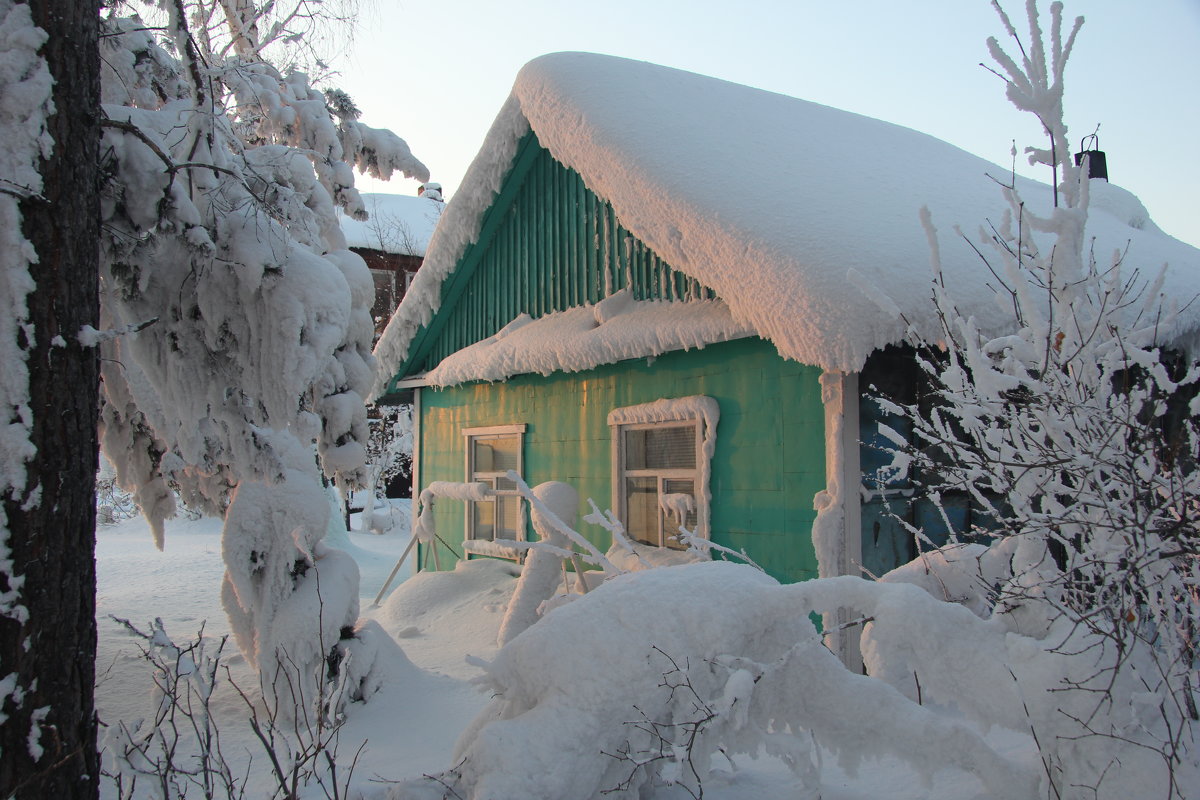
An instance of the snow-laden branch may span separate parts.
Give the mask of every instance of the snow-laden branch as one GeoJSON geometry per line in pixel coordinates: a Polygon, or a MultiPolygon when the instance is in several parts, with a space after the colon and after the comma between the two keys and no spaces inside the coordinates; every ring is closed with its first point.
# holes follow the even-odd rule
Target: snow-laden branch
{"type": "Polygon", "coordinates": [[[601,568],[606,576],[613,576],[622,572],[616,567],[589,541],[566,523],[533,492],[521,476],[514,470],[509,470],[506,477],[517,485],[517,490],[529,503],[535,514],[541,516],[549,526],[564,536],[570,542],[584,550],[583,558],[592,564],[601,568]]]}
{"type": "MultiPolygon", "coordinates": [[[[969,668],[1001,684],[1016,675],[1024,696],[972,710],[970,697],[954,701],[969,714],[1031,730],[1045,767],[1048,790],[1059,794],[1084,785],[1107,798],[1146,791],[1115,777],[1109,767],[1148,758],[1159,764],[1142,764],[1168,797],[1185,783],[1184,772],[1198,767],[1190,741],[1194,719],[1194,634],[1200,625],[1200,609],[1194,587],[1200,541],[1195,512],[1200,506],[1200,476],[1190,463],[1200,443],[1196,417],[1180,411],[1197,394],[1195,364],[1162,346],[1161,334],[1179,322],[1179,305],[1163,295],[1165,270],[1159,268],[1147,279],[1122,251],[1103,261],[1085,241],[1090,179],[1070,161],[1062,115],[1063,73],[1082,18],[1063,39],[1061,3],[1052,4],[1049,52],[1033,0],[1028,0],[1028,48],[1001,10],[1002,23],[1020,48],[1021,58],[1008,57],[993,38],[988,49],[1007,75],[1009,99],[1020,109],[1036,114],[1051,138],[1050,150],[1031,150],[1036,161],[1061,171],[1064,202],[1044,217],[1029,210],[1015,187],[1001,187],[1010,210],[968,243],[994,281],[999,304],[1013,307],[1009,329],[986,335],[955,301],[953,291],[935,277],[931,292],[941,330],[940,342],[912,341],[919,370],[932,378],[931,399],[917,404],[883,400],[884,411],[904,417],[913,433],[907,439],[881,426],[893,448],[894,460],[879,478],[905,474],[934,506],[956,553],[924,552],[918,569],[911,565],[884,579],[914,581],[1042,644],[1046,673],[1032,681],[1010,654],[994,651],[994,665],[969,668]],[[955,530],[950,505],[968,504],[980,527],[955,530]],[[978,552],[960,551],[959,536],[989,544],[978,552]]],[[[965,667],[948,654],[922,671],[922,686],[965,667]]],[[[922,552],[932,546],[929,532],[900,518],[922,552]]],[[[930,215],[921,214],[936,269],[940,247],[930,215]]],[[[904,626],[875,620],[873,636],[903,637],[904,626]]],[[[900,664],[889,680],[898,684],[909,668],[900,664]]]]}
{"type": "Polygon", "coordinates": [[[130,324],[107,330],[98,330],[89,324],[82,327],[76,337],[77,342],[84,347],[95,347],[99,345],[129,334],[138,332],[158,321],[157,316],[144,321],[130,324]]]}

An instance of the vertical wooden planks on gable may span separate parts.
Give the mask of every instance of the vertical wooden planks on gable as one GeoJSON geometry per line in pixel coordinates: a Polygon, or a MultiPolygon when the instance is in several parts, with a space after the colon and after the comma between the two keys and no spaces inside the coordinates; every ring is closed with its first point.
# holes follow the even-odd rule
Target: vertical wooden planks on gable
{"type": "Polygon", "coordinates": [[[554,299],[554,308],[569,308],[575,304],[571,296],[571,284],[574,283],[575,270],[570,269],[570,262],[566,256],[566,248],[570,239],[569,228],[570,219],[568,212],[571,199],[566,187],[566,180],[569,176],[565,169],[555,169],[554,175],[554,284],[557,288],[554,299]]]}
{"type": "Polygon", "coordinates": [[[586,221],[583,215],[584,201],[584,189],[581,176],[574,172],[570,173],[572,199],[570,207],[571,225],[571,262],[570,271],[573,276],[572,305],[582,305],[588,302],[586,289],[587,281],[586,265],[583,257],[583,244],[586,234],[586,221]]]}
{"type": "Polygon", "coordinates": [[[594,303],[599,299],[602,286],[596,264],[595,253],[599,250],[596,246],[596,226],[594,216],[595,209],[592,196],[586,190],[582,194],[583,239],[580,250],[580,258],[581,268],[585,276],[585,302],[594,303]]]}
{"type": "Polygon", "coordinates": [[[534,141],[533,150],[520,156],[525,166],[493,201],[495,214],[480,232],[480,240],[468,248],[451,279],[461,283],[430,325],[429,337],[418,344],[409,367],[415,371],[432,368],[446,356],[494,334],[523,312],[537,318],[552,312],[599,301],[613,292],[628,288],[637,299],[683,300],[714,297],[711,291],[693,279],[676,271],[622,225],[611,205],[588,189],[579,173],[562,166],[534,141]]]}

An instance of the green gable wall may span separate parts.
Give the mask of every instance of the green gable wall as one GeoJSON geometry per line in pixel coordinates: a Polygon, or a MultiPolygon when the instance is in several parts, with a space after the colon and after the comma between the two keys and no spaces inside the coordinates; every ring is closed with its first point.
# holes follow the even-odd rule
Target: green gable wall
{"type": "MultiPolygon", "coordinates": [[[[705,394],[718,400],[721,412],[711,473],[712,537],[716,543],[739,550],[744,549],[775,578],[789,582],[817,577],[811,534],[814,495],[825,488],[824,416],[817,369],[781,359],[770,344],[755,337],[657,357],[620,362],[583,373],[518,376],[497,384],[475,383],[443,390],[421,389],[420,478],[422,486],[436,480],[465,480],[465,441],[462,428],[525,423],[524,476],[531,486],[549,480],[567,481],[579,491],[585,514],[590,496],[602,510],[611,506],[611,439],[607,419],[609,410],[665,398],[705,394]]],[[[459,551],[464,533],[464,503],[444,499],[435,506],[437,532],[459,551]]],[[[576,527],[603,550],[609,547],[609,534],[598,527],[576,520],[576,527]]],[[[454,563],[448,553],[442,565],[454,563]]]]}
{"type": "Polygon", "coordinates": [[[483,221],[479,241],[467,249],[443,287],[442,309],[414,340],[407,363],[400,370],[401,377],[428,371],[448,355],[494,334],[522,312],[537,318],[554,311],[594,303],[627,286],[638,299],[684,299],[713,297],[713,293],[693,279],[673,270],[621,225],[610,205],[586,188],[580,175],[555,161],[530,132],[520,145],[508,177],[483,221]]]}

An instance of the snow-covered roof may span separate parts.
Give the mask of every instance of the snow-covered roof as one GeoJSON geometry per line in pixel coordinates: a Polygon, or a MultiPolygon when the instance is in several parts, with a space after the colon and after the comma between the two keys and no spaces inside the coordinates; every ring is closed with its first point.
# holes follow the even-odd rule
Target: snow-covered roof
{"type": "MultiPolygon", "coordinates": [[[[947,282],[962,307],[977,308],[983,328],[1001,313],[986,282],[990,277],[974,251],[954,233],[956,225],[972,236],[987,219],[999,224],[1007,204],[995,179],[1008,179],[1011,172],[925,134],[893,124],[798,99],[648,63],[586,53],[556,53],[525,65],[433,238],[422,269],[377,346],[381,388],[405,360],[410,342],[439,308],[441,286],[480,231],[481,219],[498,192],[521,139],[531,129],[555,159],[580,173],[586,186],[611,204],[622,224],[671,266],[711,287],[728,306],[734,321],[772,342],[783,356],[827,369],[857,371],[874,349],[904,339],[904,322],[881,311],[878,295],[886,295],[921,332],[934,337],[937,330],[930,295],[930,247],[918,214],[927,205],[940,232],[942,261],[947,282]]],[[[1150,275],[1169,262],[1166,296],[1189,299],[1200,292],[1200,251],[1159,231],[1133,194],[1094,179],[1088,232],[1100,261],[1128,245],[1127,265],[1150,275]]],[[[1047,213],[1052,203],[1049,186],[1018,177],[1017,184],[1029,207],[1047,213]]],[[[1200,312],[1183,317],[1166,338],[1188,346],[1197,338],[1200,312]]]]}
{"type": "Polygon", "coordinates": [[[405,255],[424,255],[444,207],[444,203],[424,197],[388,194],[362,193],[363,203],[370,216],[366,221],[356,220],[339,210],[339,222],[348,247],[364,248],[405,255]]]}

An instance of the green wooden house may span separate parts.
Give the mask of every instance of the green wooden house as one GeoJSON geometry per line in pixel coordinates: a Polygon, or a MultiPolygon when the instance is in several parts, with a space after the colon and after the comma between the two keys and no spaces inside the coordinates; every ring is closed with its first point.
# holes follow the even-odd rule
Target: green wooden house
{"type": "MultiPolygon", "coordinates": [[[[908,323],[933,336],[929,244],[917,214],[926,205],[943,231],[999,218],[1005,202],[989,175],[1007,172],[932,137],[877,120],[698,75],[606,56],[564,52],[527,64],[434,235],[424,265],[377,347],[382,399],[415,403],[415,480],[418,491],[434,481],[484,481],[496,490],[492,501],[438,503],[437,530],[458,553],[513,555],[492,542],[526,537],[526,520],[506,472],[515,468],[530,484],[559,479],[618,515],[632,537],[656,553],[670,554],[679,525],[748,555],[782,582],[836,574],[881,573],[911,557],[909,538],[898,531],[869,477],[882,458],[871,446],[880,415],[866,387],[886,385],[900,393],[913,391],[912,371],[899,348],[908,323]]],[[[1094,180],[1091,233],[1158,263],[1197,264],[1197,251],[1157,231],[1133,195],[1094,180]]],[[[974,251],[942,242],[943,267],[960,300],[977,305],[981,325],[1002,320],[974,251]]],[[[892,511],[920,518],[923,504],[899,483],[887,499],[892,511]]],[[[606,530],[575,520],[602,550],[611,544],[606,530]]],[[[1027,200],[1049,202],[1047,186],[1021,181],[1027,200]]],[[[970,509],[964,506],[957,525],[969,524],[970,509]]]]}

